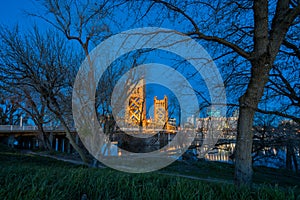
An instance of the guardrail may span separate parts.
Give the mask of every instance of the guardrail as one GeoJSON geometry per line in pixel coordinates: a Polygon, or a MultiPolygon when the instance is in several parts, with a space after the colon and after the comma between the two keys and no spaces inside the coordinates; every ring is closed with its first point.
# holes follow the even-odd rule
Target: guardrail
{"type": "Polygon", "coordinates": [[[10,125],[0,125],[0,131],[33,131],[38,130],[38,127],[36,126],[26,126],[10,125]]]}
{"type": "MultiPolygon", "coordinates": [[[[10,125],[0,125],[0,132],[22,132],[31,131],[33,132],[38,131],[38,126],[28,126],[10,125]]],[[[61,126],[46,126],[42,128],[45,130],[43,131],[60,131],[64,132],[64,128],[61,126]]],[[[71,131],[75,131],[75,128],[71,128],[71,131]]]]}

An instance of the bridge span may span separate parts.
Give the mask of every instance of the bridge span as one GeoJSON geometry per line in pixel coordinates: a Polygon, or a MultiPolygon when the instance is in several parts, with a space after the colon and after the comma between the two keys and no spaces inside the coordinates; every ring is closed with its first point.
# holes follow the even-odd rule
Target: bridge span
{"type": "MultiPolygon", "coordinates": [[[[10,125],[0,125],[0,136],[15,135],[36,135],[41,132],[40,131],[38,128],[38,126],[28,126],[10,125]]],[[[65,134],[65,131],[63,127],[61,126],[45,126],[44,128],[43,126],[43,131],[46,133],[65,134]]],[[[70,131],[75,133],[76,132],[75,128],[71,128],[70,131]]]]}
{"type": "MultiPolygon", "coordinates": [[[[41,141],[42,133],[37,126],[29,126],[7,125],[0,125],[0,142],[6,143],[10,146],[14,147],[15,146],[26,149],[39,148],[41,145],[41,141]]],[[[112,133],[110,137],[112,141],[119,141],[121,137],[124,141],[126,133],[135,137],[147,138],[159,132],[166,135],[166,137],[160,137],[164,139],[164,143],[171,140],[171,138],[177,133],[174,130],[166,132],[166,130],[160,129],[142,128],[144,129],[134,128],[125,128],[116,130],[112,133]]],[[[70,152],[72,148],[66,136],[65,129],[61,126],[44,126],[43,129],[43,133],[45,133],[49,139],[51,145],[54,150],[65,152],[67,147],[67,151],[70,152]]],[[[80,141],[79,136],[75,128],[70,128],[71,134],[73,134],[77,144],[82,145],[80,141]]],[[[157,143],[157,139],[151,142],[153,144],[157,143]]]]}
{"type": "MultiPolygon", "coordinates": [[[[110,136],[110,141],[122,144],[126,142],[130,144],[134,149],[134,147],[139,140],[132,140],[129,135],[135,137],[140,138],[149,146],[155,147],[153,146],[161,147],[168,144],[173,138],[176,135],[177,131],[175,130],[170,131],[162,129],[155,129],[145,128],[141,129],[137,128],[123,128],[113,132],[110,136]]],[[[42,134],[41,133],[37,126],[29,126],[7,125],[0,125],[0,142],[5,143],[13,147],[18,147],[26,149],[31,149],[40,148],[42,144],[41,141],[42,134]]],[[[49,140],[51,146],[53,150],[58,151],[71,153],[75,151],[74,150],[66,137],[65,131],[62,126],[48,126],[42,127],[49,140]]],[[[196,148],[201,146],[203,142],[203,138],[205,134],[198,131],[190,148],[196,148]]],[[[220,137],[217,145],[235,143],[235,139],[231,136],[229,137],[224,135],[221,139],[220,137]]],[[[83,146],[80,140],[75,128],[71,128],[71,132],[73,135],[77,144],[83,146]]]]}
{"type": "MultiPolygon", "coordinates": [[[[17,147],[27,149],[31,149],[40,148],[42,144],[41,141],[41,136],[42,138],[41,132],[37,126],[30,126],[8,125],[0,125],[0,142],[7,144],[12,147],[17,147]]],[[[69,142],[65,136],[66,135],[65,131],[62,126],[46,126],[42,128],[44,132],[47,136],[49,140],[51,146],[54,150],[59,151],[66,152],[64,151],[72,152],[73,150],[69,142]]],[[[79,143],[79,139],[77,134],[75,128],[71,128],[70,130],[72,134],[74,134],[75,139],[77,143],[79,143]]]]}

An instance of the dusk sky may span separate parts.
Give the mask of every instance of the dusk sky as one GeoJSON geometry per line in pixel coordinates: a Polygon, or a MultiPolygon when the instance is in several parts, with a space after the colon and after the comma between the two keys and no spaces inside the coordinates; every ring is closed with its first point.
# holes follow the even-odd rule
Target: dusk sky
{"type": "Polygon", "coordinates": [[[34,8],[31,2],[32,1],[25,1],[15,0],[7,1],[1,0],[0,13],[0,23],[3,24],[8,25],[10,26],[15,24],[18,23],[23,26],[24,25],[28,25],[30,21],[29,17],[25,15],[24,10],[27,9],[32,9],[34,8]]]}
{"type": "Polygon", "coordinates": [[[143,199],[300,199],[300,194],[300,30],[300,0],[73,0],[0,0],[0,199],[143,199]]]}
{"type": "MultiPolygon", "coordinates": [[[[49,27],[49,25],[41,20],[38,19],[33,17],[28,16],[25,11],[34,12],[40,11],[42,9],[38,9],[35,3],[31,0],[22,1],[18,0],[14,0],[6,1],[2,0],[1,2],[0,11],[0,26],[4,26],[13,27],[17,24],[19,25],[21,31],[24,30],[29,30],[34,24],[38,24],[39,29],[43,29],[44,28],[49,27]]],[[[160,88],[158,91],[157,88],[155,92],[154,93],[151,87],[152,86],[148,86],[149,92],[147,98],[147,107],[150,108],[152,103],[153,103],[153,97],[157,95],[159,99],[162,99],[166,91],[164,89],[162,93],[160,88]]],[[[157,60],[153,59],[149,61],[153,62],[157,60]]],[[[161,59],[160,62],[161,62],[165,61],[161,59]]],[[[267,106],[272,107],[272,104],[267,106]]],[[[219,63],[218,62],[217,60],[217,66],[219,63]]],[[[163,63],[166,64],[171,64],[169,63],[163,63]]],[[[118,32],[120,31],[115,31],[118,32]]]]}
{"type": "MultiPolygon", "coordinates": [[[[26,12],[35,12],[40,10],[38,9],[37,8],[36,3],[30,0],[22,1],[18,0],[14,0],[8,1],[1,0],[0,13],[0,26],[6,26],[10,28],[15,26],[18,25],[21,31],[24,30],[30,30],[30,29],[34,24],[38,25],[39,29],[41,29],[41,27],[48,27],[47,23],[43,22],[43,21],[33,17],[29,16],[26,12]]],[[[147,88],[148,93],[147,98],[147,111],[150,110],[150,116],[153,117],[153,109],[152,111],[153,100],[154,96],[158,96],[158,99],[163,99],[163,98],[165,94],[169,96],[170,100],[174,98],[173,97],[169,92],[171,92],[166,90],[162,90],[162,88],[158,89],[157,86],[155,87],[148,85],[147,88]]]]}
{"type": "Polygon", "coordinates": [[[44,22],[43,21],[33,17],[29,16],[26,12],[35,12],[40,10],[38,9],[37,8],[37,4],[30,0],[26,0],[22,1],[18,0],[13,0],[7,1],[1,0],[0,7],[0,26],[6,26],[11,28],[17,25],[19,26],[19,30],[27,30],[31,28],[36,24],[39,28],[40,29],[43,27],[47,27],[48,25],[44,22]]]}

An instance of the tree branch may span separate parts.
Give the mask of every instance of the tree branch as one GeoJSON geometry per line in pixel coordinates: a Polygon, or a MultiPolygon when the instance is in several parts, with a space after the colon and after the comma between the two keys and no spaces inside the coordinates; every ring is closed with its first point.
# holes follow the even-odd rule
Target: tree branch
{"type": "Polygon", "coordinates": [[[282,44],[286,47],[294,51],[294,55],[300,60],[300,51],[299,47],[298,47],[295,45],[289,42],[285,39],[282,44]]]}
{"type": "Polygon", "coordinates": [[[211,41],[216,42],[220,44],[230,48],[243,57],[247,59],[250,59],[250,54],[242,49],[243,48],[240,48],[236,45],[228,41],[223,38],[221,38],[214,36],[208,36],[201,32],[197,24],[192,18],[191,16],[190,16],[185,12],[181,9],[175,6],[168,2],[160,0],[153,0],[154,2],[162,4],[171,10],[179,13],[189,20],[188,21],[192,24],[193,28],[194,26],[194,31],[186,34],[190,36],[194,36],[198,39],[203,39],[207,41],[211,41]]]}

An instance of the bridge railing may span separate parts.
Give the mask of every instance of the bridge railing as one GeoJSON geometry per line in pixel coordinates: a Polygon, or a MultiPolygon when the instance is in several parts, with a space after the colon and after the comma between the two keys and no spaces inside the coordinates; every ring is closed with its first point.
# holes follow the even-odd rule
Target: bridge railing
{"type": "Polygon", "coordinates": [[[10,125],[0,125],[0,131],[33,131],[38,130],[38,127],[36,126],[26,126],[10,125]]]}
{"type": "MultiPolygon", "coordinates": [[[[0,125],[0,132],[14,132],[31,131],[38,131],[38,126],[27,126],[11,125],[0,125]]],[[[43,127],[44,131],[64,131],[64,128],[61,126],[45,126],[43,127]]],[[[71,131],[75,131],[75,128],[71,127],[70,129],[71,131]]]]}

